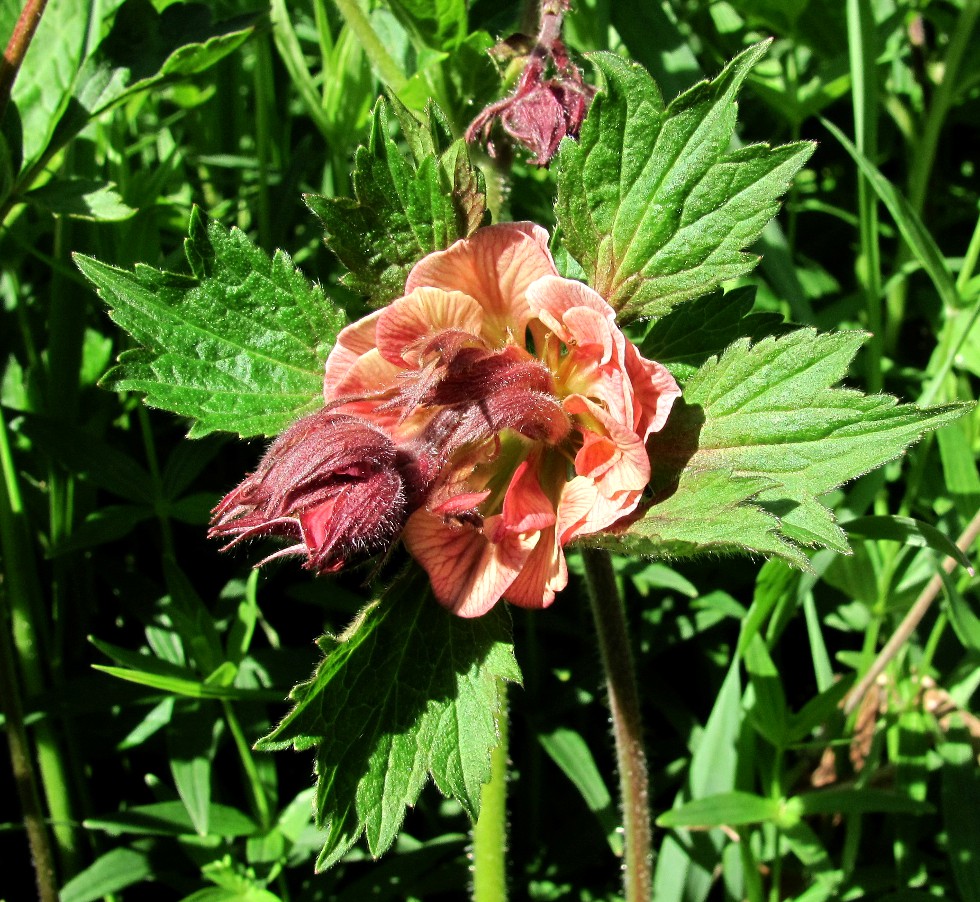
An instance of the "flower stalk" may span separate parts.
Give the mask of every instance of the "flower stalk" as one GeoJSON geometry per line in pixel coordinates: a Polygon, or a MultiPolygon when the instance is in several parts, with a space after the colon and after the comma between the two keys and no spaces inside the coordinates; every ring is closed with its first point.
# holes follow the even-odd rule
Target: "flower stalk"
{"type": "Polygon", "coordinates": [[[506,804],[508,775],[508,749],[509,715],[506,698],[495,716],[499,740],[491,755],[491,778],[482,788],[480,798],[480,815],[472,830],[473,902],[507,902],[507,872],[506,868],[507,828],[506,804]]]}
{"type": "Polygon", "coordinates": [[[626,902],[647,902],[651,898],[652,878],[652,841],[648,778],[637,682],[623,606],[609,554],[601,549],[582,549],[587,585],[606,682],[612,718],[620,785],[620,798],[624,832],[624,885],[626,902]]]}

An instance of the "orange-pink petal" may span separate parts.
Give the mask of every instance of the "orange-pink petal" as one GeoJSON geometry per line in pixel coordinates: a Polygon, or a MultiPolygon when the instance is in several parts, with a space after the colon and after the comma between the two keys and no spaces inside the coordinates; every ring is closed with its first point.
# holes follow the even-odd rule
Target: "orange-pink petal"
{"type": "Polygon", "coordinates": [[[526,295],[527,288],[540,277],[557,273],[547,245],[548,237],[545,230],[531,223],[504,223],[480,229],[469,238],[458,241],[445,251],[433,253],[424,258],[410,272],[405,286],[406,295],[423,286],[463,292],[476,300],[486,313],[481,336],[493,343],[512,343],[523,345],[525,328],[531,316],[526,295]]]}
{"type": "Polygon", "coordinates": [[[547,497],[542,489],[536,473],[536,460],[524,460],[516,469],[505,494],[498,531],[504,530],[515,533],[523,533],[541,530],[553,525],[556,521],[554,503],[547,497]]]}
{"type": "Polygon", "coordinates": [[[480,334],[484,316],[481,307],[474,299],[459,291],[448,291],[437,288],[420,287],[403,297],[396,300],[382,311],[376,327],[376,345],[382,357],[399,366],[420,366],[419,351],[428,339],[445,330],[468,332],[476,336],[480,334]]]}
{"type": "Polygon", "coordinates": [[[671,373],[662,364],[643,358],[632,344],[628,344],[625,359],[626,369],[634,388],[635,422],[635,429],[644,441],[653,433],[663,428],[675,400],[681,396],[681,391],[671,373]]]}
{"type": "Polygon", "coordinates": [[[505,592],[504,596],[507,601],[526,608],[546,608],[553,602],[557,593],[567,585],[568,573],[564,554],[557,540],[557,531],[555,526],[551,526],[539,533],[535,546],[524,563],[518,576],[505,592]]]}
{"type": "MultiPolygon", "coordinates": [[[[402,537],[408,551],[427,572],[437,601],[461,617],[477,617],[489,611],[503,595],[521,571],[533,544],[527,537],[509,533],[502,542],[491,542],[482,530],[467,524],[451,524],[421,507],[409,519],[402,537]]],[[[494,531],[496,526],[492,516],[485,524],[485,530],[494,531]]]]}
{"type": "Polygon", "coordinates": [[[342,329],[325,363],[324,386],[324,397],[328,402],[341,396],[337,389],[346,378],[352,366],[364,355],[376,348],[376,325],[383,311],[377,311],[342,329]]]}
{"type": "Polygon", "coordinates": [[[595,533],[604,530],[635,510],[642,495],[642,490],[636,490],[617,492],[614,497],[608,497],[600,491],[595,481],[585,476],[575,476],[565,485],[558,508],[558,539],[563,546],[578,537],[595,533]]]}

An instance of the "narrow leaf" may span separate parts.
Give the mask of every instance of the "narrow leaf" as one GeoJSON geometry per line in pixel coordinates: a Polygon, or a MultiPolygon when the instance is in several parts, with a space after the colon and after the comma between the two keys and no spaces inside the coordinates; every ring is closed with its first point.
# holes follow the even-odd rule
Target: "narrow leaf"
{"type": "Polygon", "coordinates": [[[391,0],[389,5],[397,17],[408,26],[421,41],[436,50],[447,51],[452,49],[466,37],[467,29],[467,7],[466,0],[391,0]]]}
{"type": "MultiPolygon", "coordinates": [[[[168,801],[134,807],[114,814],[85,819],[84,826],[89,829],[97,829],[113,834],[126,833],[156,835],[195,835],[194,827],[182,802],[178,801],[168,801]]],[[[210,835],[227,837],[248,836],[258,832],[258,826],[253,820],[235,808],[218,804],[212,804],[209,813],[210,835]]]]}
{"type": "Polygon", "coordinates": [[[494,717],[503,700],[504,681],[521,679],[510,642],[508,615],[502,607],[474,621],[455,617],[439,607],[415,576],[404,578],[381,599],[369,605],[342,636],[320,640],[326,656],[312,679],[293,690],[294,708],[271,734],[258,742],[259,749],[316,747],[316,822],[328,830],[317,868],[330,867],[365,833],[372,856],[380,855],[391,845],[404,819],[406,806],[414,804],[429,775],[444,794],[457,799],[475,820],[479,809],[479,789],[489,777],[490,753],[498,741],[494,717]]]}
{"type": "Polygon", "coordinates": [[[851,156],[882,202],[890,212],[906,242],[932,281],[947,310],[958,306],[959,299],[953,278],[946,261],[931,235],[906,199],[852,143],[839,128],[829,121],[822,119],[822,123],[844,147],[851,156]]]}
{"type": "Polygon", "coordinates": [[[244,436],[273,435],[300,416],[318,408],[321,399],[323,362],[346,319],[317,286],[308,281],[281,250],[270,258],[237,229],[229,231],[194,210],[186,252],[194,277],[176,275],[139,264],[132,273],[77,254],[75,262],[109,305],[111,317],[143,347],[122,353],[118,364],[102,381],[107,388],[145,392],[147,403],[193,419],[190,436],[198,437],[220,429],[244,436]]]}
{"type": "Polygon", "coordinates": [[[128,848],[116,848],[100,856],[92,864],[76,875],[61,888],[58,902],[91,902],[109,896],[137,883],[142,883],[154,875],[154,867],[147,852],[128,848]]]}
{"type": "Polygon", "coordinates": [[[88,179],[71,178],[53,180],[23,196],[25,201],[57,215],[65,215],[77,219],[97,221],[122,221],[133,216],[137,210],[125,204],[115,185],[88,179]]]}
{"type": "Polygon", "coordinates": [[[980,902],[980,823],[976,816],[976,805],[980,795],[980,773],[976,765],[975,741],[962,722],[961,715],[953,715],[946,740],[938,747],[944,762],[942,769],[942,809],[947,838],[947,852],[960,896],[964,902],[980,902]]]}
{"type": "Polygon", "coordinates": [[[547,733],[538,733],[538,739],[543,749],[574,785],[590,810],[596,817],[605,834],[613,854],[621,857],[623,850],[620,819],[612,802],[611,796],[587,744],[581,734],[571,729],[560,728],[547,733]]]}
{"type": "Polygon", "coordinates": [[[73,91],[72,102],[59,122],[53,139],[56,144],[63,144],[83,128],[92,119],[133,94],[169,82],[204,72],[238,47],[254,33],[257,23],[256,16],[242,16],[214,23],[210,8],[200,3],[172,4],[160,13],[149,0],[127,0],[117,12],[110,32],[79,71],[73,91]]]}
{"type": "Polygon", "coordinates": [[[803,815],[844,813],[845,814],[860,814],[876,812],[893,813],[922,814],[934,812],[932,805],[889,790],[869,788],[846,788],[842,789],[827,789],[805,793],[795,797],[793,801],[798,805],[803,815]]]}
{"type": "Polygon", "coordinates": [[[558,182],[557,219],[566,247],[584,268],[589,282],[624,318],[659,317],[679,303],[708,293],[724,281],[746,273],[756,265],[758,258],[744,252],[776,213],[778,200],[814,148],[807,142],[772,148],[759,144],[730,150],[736,119],[736,97],[743,81],[769,45],[766,41],[744,50],[712,82],[701,82],[664,107],[658,88],[644,69],[610,54],[597,54],[591,59],[605,80],[605,89],[596,96],[577,141],[564,141],[557,157],[558,182]]]}
{"type": "Polygon", "coordinates": [[[776,820],[780,815],[782,803],[778,799],[766,798],[743,791],[732,791],[692,801],[663,813],[656,820],[657,825],[666,828],[731,826],[771,821],[776,820]]]}
{"type": "Polygon", "coordinates": [[[944,556],[952,557],[972,575],[973,569],[968,557],[954,542],[937,528],[925,522],[912,518],[892,515],[858,517],[841,525],[850,536],[874,540],[889,540],[920,547],[928,547],[944,556]]]}

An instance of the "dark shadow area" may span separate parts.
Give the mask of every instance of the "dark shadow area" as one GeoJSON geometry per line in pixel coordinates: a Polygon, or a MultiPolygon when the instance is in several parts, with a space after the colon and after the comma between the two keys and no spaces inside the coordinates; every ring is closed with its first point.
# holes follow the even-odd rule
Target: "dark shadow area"
{"type": "Polygon", "coordinates": [[[655,504],[668,498],[676,491],[683,471],[698,449],[700,436],[705,420],[703,407],[686,403],[682,397],[675,402],[664,428],[649,439],[647,447],[651,462],[651,478],[648,490],[652,496],[648,504],[655,504]]]}

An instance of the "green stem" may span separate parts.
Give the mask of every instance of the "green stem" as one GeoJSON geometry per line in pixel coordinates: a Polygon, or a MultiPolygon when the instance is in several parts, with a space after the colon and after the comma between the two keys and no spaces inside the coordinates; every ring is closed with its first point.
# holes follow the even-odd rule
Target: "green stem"
{"type": "Polygon", "coordinates": [[[964,256],[962,266],[956,284],[956,288],[962,299],[965,290],[974,273],[980,254],[980,217],[978,217],[967,251],[964,256]]]}
{"type": "Polygon", "coordinates": [[[13,666],[14,654],[8,630],[6,596],[0,583],[0,709],[4,714],[13,775],[23,814],[23,820],[34,867],[39,902],[57,902],[58,892],[53,856],[38,789],[38,781],[25,726],[17,675],[13,666]]]}
{"type": "Polygon", "coordinates": [[[942,79],[935,92],[922,131],[922,136],[917,147],[909,179],[909,201],[915,212],[920,214],[923,209],[941,132],[959,84],[959,70],[967,51],[970,47],[972,35],[980,10],[980,0],[967,0],[963,7],[958,20],[950,31],[948,48],[945,56],[942,79]]]}
{"type": "MultiPolygon", "coordinates": [[[[9,612],[13,651],[20,673],[20,684],[28,698],[38,698],[48,691],[48,676],[45,668],[48,644],[41,601],[42,597],[15,466],[11,452],[5,420],[0,409],[0,558],[4,563],[4,590],[9,612]]],[[[35,753],[49,815],[53,824],[61,864],[65,873],[74,873],[77,857],[66,769],[50,719],[43,719],[33,727],[35,753]]]]}
{"type": "Polygon", "coordinates": [[[507,902],[507,872],[506,868],[507,824],[506,802],[508,775],[508,711],[505,697],[496,716],[499,741],[491,754],[491,774],[489,782],[482,787],[480,799],[480,814],[472,832],[473,888],[472,902],[507,902]]]}
{"type": "Polygon", "coordinates": [[[252,750],[231,703],[225,699],[221,701],[222,706],[226,721],[233,737],[246,778],[252,799],[253,807],[263,830],[267,830],[271,824],[271,814],[267,796],[253,756],[252,750]]]}
{"type": "MultiPolygon", "coordinates": [[[[934,94],[921,131],[921,138],[915,146],[910,168],[908,187],[908,198],[913,211],[921,216],[925,203],[940,136],[956,90],[960,83],[959,70],[969,47],[980,9],[980,0],[967,0],[950,32],[950,39],[943,66],[943,77],[934,94]]],[[[888,348],[894,345],[903,316],[907,291],[907,279],[901,279],[896,282],[888,297],[888,333],[886,339],[888,348]]],[[[908,246],[903,243],[896,257],[894,268],[897,273],[912,256],[908,246]]]]}
{"type": "Polygon", "coordinates": [[[373,68],[380,79],[397,93],[405,84],[407,80],[401,68],[388,51],[372,26],[368,18],[356,0],[335,0],[337,8],[360,43],[373,68]]]}
{"type": "Polygon", "coordinates": [[[285,0],[272,0],[270,8],[274,39],[282,61],[290,77],[309,116],[323,136],[331,141],[333,136],[330,121],[322,106],[322,98],[306,65],[301,45],[292,24],[285,0]]]}
{"type": "MultiPolygon", "coordinates": [[[[868,159],[875,160],[877,141],[876,77],[874,37],[874,15],[868,0],[847,0],[848,31],[856,148],[868,159]]],[[[868,388],[873,393],[882,389],[883,324],[881,270],[877,198],[869,182],[862,174],[858,176],[858,207],[862,270],[859,275],[865,297],[868,330],[873,334],[868,346],[867,371],[868,388]]]]}
{"type": "Polygon", "coordinates": [[[606,681],[615,741],[620,785],[620,796],[624,827],[625,862],[624,881],[626,902],[650,902],[652,882],[652,842],[647,769],[637,683],[623,606],[608,552],[594,549],[582,549],[586,579],[606,681]]]}

